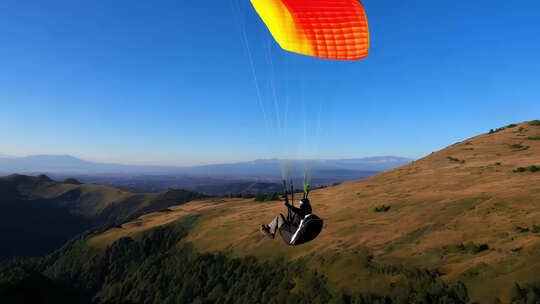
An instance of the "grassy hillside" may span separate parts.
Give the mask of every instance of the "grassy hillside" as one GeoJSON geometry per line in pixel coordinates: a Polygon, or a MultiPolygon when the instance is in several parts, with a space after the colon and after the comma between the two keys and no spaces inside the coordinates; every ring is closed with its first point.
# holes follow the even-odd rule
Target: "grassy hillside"
{"type": "Polygon", "coordinates": [[[0,241],[5,249],[0,251],[0,259],[16,256],[44,255],[59,247],[74,236],[86,230],[104,225],[116,225],[149,212],[165,209],[171,205],[180,204],[195,198],[201,197],[201,195],[183,190],[172,190],[159,194],[136,193],[111,187],[87,184],[81,184],[71,179],[64,182],[56,182],[45,176],[33,177],[21,175],[11,175],[0,179],[0,241]]]}
{"type": "MultiPolygon", "coordinates": [[[[284,303],[499,303],[536,303],[540,298],[540,199],[540,122],[534,121],[503,127],[453,145],[403,167],[380,174],[371,178],[313,191],[311,195],[314,212],[325,220],[324,230],[316,240],[302,246],[288,247],[278,238],[271,240],[260,233],[257,228],[285,210],[281,202],[255,202],[251,199],[203,199],[149,213],[101,232],[83,235],[71,241],[60,250],[42,259],[12,263],[0,272],[0,278],[23,272],[38,273],[60,290],[57,297],[64,297],[67,290],[78,296],[81,303],[93,299],[98,303],[136,303],[150,301],[169,303],[284,303]]],[[[57,197],[79,188],[71,183],[64,192],[55,187],[37,186],[24,193],[41,197],[57,197]]],[[[76,210],[107,210],[111,205],[97,200],[94,205],[76,210]]],[[[0,299],[4,290],[11,291],[13,287],[0,283],[0,299]]],[[[121,192],[102,194],[108,198],[119,196],[121,192]]],[[[141,194],[127,193],[126,197],[136,197],[141,194]]],[[[127,219],[138,212],[128,212],[127,219]]]]}
{"type": "Polygon", "coordinates": [[[193,202],[172,208],[170,212],[149,214],[88,239],[88,244],[95,248],[106,248],[122,237],[136,235],[151,228],[179,220],[188,215],[198,218],[185,240],[193,243],[197,251],[210,253],[227,251],[233,257],[253,256],[269,260],[280,256],[291,261],[301,257],[309,258],[310,266],[325,273],[333,285],[350,293],[359,292],[383,294],[405,279],[402,272],[390,270],[405,267],[436,269],[447,282],[461,281],[466,284],[472,301],[489,302],[498,298],[509,303],[516,281],[522,285],[540,281],[537,274],[540,270],[540,172],[534,168],[540,165],[540,124],[536,121],[507,126],[453,145],[403,167],[386,172],[365,180],[347,183],[315,191],[311,195],[314,212],[326,220],[324,230],[314,242],[298,247],[288,247],[280,240],[270,240],[258,232],[259,224],[269,222],[277,213],[285,211],[281,203],[256,203],[251,200],[209,200],[193,202]],[[388,273],[377,273],[365,266],[365,252],[373,263],[389,267],[388,273]]]}

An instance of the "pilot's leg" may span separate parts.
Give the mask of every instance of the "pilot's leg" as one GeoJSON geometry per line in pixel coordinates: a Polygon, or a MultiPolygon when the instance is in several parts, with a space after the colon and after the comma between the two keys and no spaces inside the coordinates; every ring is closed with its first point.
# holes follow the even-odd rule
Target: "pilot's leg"
{"type": "Polygon", "coordinates": [[[279,214],[269,225],[269,232],[274,236],[281,226],[286,223],[285,217],[281,214],[279,214]]]}

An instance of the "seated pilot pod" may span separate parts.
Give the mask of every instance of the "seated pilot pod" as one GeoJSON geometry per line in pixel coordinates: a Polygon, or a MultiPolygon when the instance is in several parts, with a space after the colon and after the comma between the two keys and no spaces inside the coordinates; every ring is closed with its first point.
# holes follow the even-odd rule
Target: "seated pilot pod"
{"type": "Polygon", "coordinates": [[[281,236],[285,243],[289,245],[294,246],[306,243],[313,240],[319,235],[322,230],[323,226],[323,220],[314,214],[307,214],[298,224],[292,223],[286,224],[281,227],[279,231],[281,236]]]}

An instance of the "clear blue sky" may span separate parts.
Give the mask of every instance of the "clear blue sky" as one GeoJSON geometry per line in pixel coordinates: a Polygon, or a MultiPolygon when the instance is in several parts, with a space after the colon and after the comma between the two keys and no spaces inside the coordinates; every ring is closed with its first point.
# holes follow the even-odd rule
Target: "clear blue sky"
{"type": "Polygon", "coordinates": [[[42,154],[69,154],[90,160],[158,164],[194,164],[276,157],[348,158],[381,155],[421,157],[453,143],[506,124],[540,118],[540,2],[533,0],[507,1],[402,1],[364,0],[372,38],[369,58],[358,62],[329,61],[283,52],[269,39],[265,27],[252,10],[248,0],[192,1],[54,1],[5,0],[0,2],[0,153],[15,155],[42,154]],[[242,42],[241,28],[245,28],[261,94],[261,108],[245,46],[242,42]],[[276,93],[277,111],[274,104],[271,79],[276,93]],[[233,10],[232,1],[240,4],[239,11],[233,10]],[[277,125],[278,117],[282,125],[282,136],[277,125]]]}

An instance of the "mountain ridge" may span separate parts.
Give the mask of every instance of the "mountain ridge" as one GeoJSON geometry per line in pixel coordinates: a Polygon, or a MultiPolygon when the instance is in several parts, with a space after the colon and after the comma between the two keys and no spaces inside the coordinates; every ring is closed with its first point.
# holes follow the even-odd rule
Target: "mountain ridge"
{"type": "Polygon", "coordinates": [[[302,184],[305,170],[309,171],[313,177],[311,184],[316,187],[329,185],[345,181],[365,178],[375,174],[411,162],[406,158],[387,156],[358,159],[328,160],[288,161],[284,161],[277,159],[260,159],[252,161],[238,163],[183,167],[149,166],[136,166],[90,162],[68,155],[35,155],[21,158],[0,158],[0,171],[4,174],[18,173],[29,175],[46,174],[57,180],[62,180],[68,178],[75,178],[82,182],[137,189],[144,192],[162,192],[169,188],[180,188],[212,195],[225,195],[250,192],[262,192],[279,191],[281,187],[281,173],[284,165],[290,170],[294,181],[298,186],[302,184]],[[259,187],[264,184],[268,186],[259,187]]]}
{"type": "MultiPolygon", "coordinates": [[[[22,157],[4,157],[0,156],[0,171],[7,174],[16,173],[33,173],[38,172],[51,173],[104,174],[124,173],[169,174],[206,175],[211,174],[229,176],[262,175],[271,176],[278,175],[283,161],[279,159],[257,159],[252,161],[194,166],[166,166],[132,165],[86,161],[70,155],[33,155],[22,157]],[[253,165],[263,166],[259,168],[253,168],[253,165]]],[[[412,159],[393,156],[372,157],[351,159],[329,159],[297,160],[293,162],[312,167],[313,170],[336,169],[345,169],[353,171],[383,171],[412,161],[412,159]]],[[[285,159],[287,163],[292,162],[285,159]]]]}

